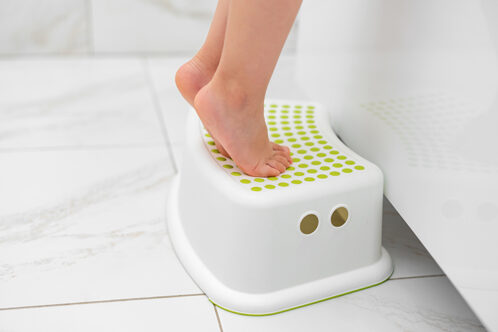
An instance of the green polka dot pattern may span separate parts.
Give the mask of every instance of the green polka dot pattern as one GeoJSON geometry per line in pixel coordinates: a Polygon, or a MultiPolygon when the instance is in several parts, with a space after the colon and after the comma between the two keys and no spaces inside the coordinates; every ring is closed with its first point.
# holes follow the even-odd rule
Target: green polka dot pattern
{"type": "Polygon", "coordinates": [[[311,104],[288,104],[265,103],[265,117],[268,128],[269,136],[275,143],[282,144],[289,147],[294,162],[284,173],[277,177],[261,178],[248,176],[241,171],[230,158],[223,157],[215,147],[214,142],[208,133],[203,129],[204,139],[206,146],[218,164],[236,181],[251,191],[258,192],[283,190],[308,183],[312,184],[329,180],[339,176],[347,176],[352,173],[365,171],[365,167],[348,157],[346,153],[338,149],[320,132],[319,127],[315,122],[315,106],[311,104]]]}

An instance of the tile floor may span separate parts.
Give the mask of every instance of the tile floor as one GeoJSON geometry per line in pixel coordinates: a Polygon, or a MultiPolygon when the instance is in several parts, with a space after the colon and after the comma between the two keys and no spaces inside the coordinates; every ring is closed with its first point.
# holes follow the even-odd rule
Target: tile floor
{"type": "MultiPolygon", "coordinates": [[[[170,183],[181,161],[183,125],[188,108],[174,88],[173,75],[183,58],[59,58],[55,59],[13,59],[0,61],[0,215],[0,331],[110,331],[309,331],[485,331],[481,324],[435,262],[389,203],[385,204],[383,242],[395,261],[395,272],[391,280],[380,286],[339,298],[270,317],[243,317],[215,308],[184,271],[172,251],[165,226],[165,203],[170,183]]],[[[269,89],[269,96],[276,98],[307,99],[292,78],[294,58],[286,57],[281,59],[269,89]]]]}

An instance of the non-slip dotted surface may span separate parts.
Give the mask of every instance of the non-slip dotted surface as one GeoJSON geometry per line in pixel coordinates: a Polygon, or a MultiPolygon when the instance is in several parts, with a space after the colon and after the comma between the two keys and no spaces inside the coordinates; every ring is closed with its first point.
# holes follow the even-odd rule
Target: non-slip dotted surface
{"type": "Polygon", "coordinates": [[[282,174],[277,177],[262,178],[249,176],[243,173],[230,158],[223,157],[215,146],[214,142],[206,130],[202,129],[205,144],[212,156],[231,178],[251,190],[257,192],[287,188],[305,183],[330,180],[335,177],[347,175],[356,172],[362,171],[366,168],[361,165],[334,146],[328,142],[326,137],[321,133],[315,119],[315,108],[314,104],[265,103],[265,117],[270,139],[276,143],[288,146],[291,150],[291,155],[294,163],[282,174]]]}

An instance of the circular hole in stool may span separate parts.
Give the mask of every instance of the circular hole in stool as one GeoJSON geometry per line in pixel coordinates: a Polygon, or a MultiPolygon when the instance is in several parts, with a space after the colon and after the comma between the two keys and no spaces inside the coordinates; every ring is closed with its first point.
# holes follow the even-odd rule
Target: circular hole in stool
{"type": "Polygon", "coordinates": [[[306,234],[310,234],[314,232],[317,229],[319,221],[317,216],[314,214],[308,214],[301,219],[300,225],[300,229],[302,233],[306,234]]]}
{"type": "Polygon", "coordinates": [[[349,213],[346,207],[342,206],[335,209],[331,216],[331,222],[333,226],[338,227],[343,226],[346,222],[348,219],[349,213]]]}

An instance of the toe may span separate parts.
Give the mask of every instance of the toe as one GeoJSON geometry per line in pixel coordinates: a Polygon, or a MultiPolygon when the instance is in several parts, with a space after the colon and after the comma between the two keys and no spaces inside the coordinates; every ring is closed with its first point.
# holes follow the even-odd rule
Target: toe
{"type": "Polygon", "coordinates": [[[289,167],[290,165],[290,163],[288,159],[282,154],[276,153],[273,158],[278,161],[282,164],[283,164],[285,168],[289,167]]]}
{"type": "Polygon", "coordinates": [[[267,161],[267,165],[271,166],[272,167],[278,171],[278,175],[284,172],[286,168],[281,162],[276,159],[271,159],[267,161]]]}
{"type": "Polygon", "coordinates": [[[280,145],[276,143],[272,142],[272,146],[274,151],[276,151],[281,152],[290,163],[292,163],[292,159],[290,155],[290,149],[286,146],[280,145]]]}

